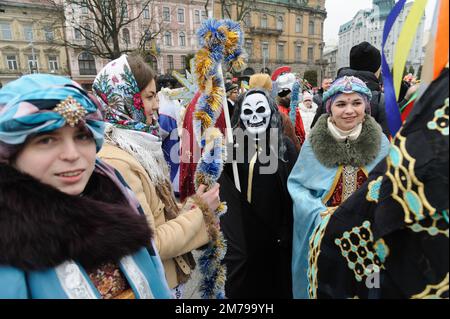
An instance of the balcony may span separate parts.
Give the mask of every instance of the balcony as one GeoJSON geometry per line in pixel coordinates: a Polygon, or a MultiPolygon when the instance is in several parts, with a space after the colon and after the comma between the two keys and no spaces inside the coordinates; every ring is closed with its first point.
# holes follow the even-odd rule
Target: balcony
{"type": "Polygon", "coordinates": [[[253,26],[249,28],[250,32],[250,34],[255,35],[264,35],[275,36],[279,36],[284,32],[280,29],[274,28],[269,28],[253,26]]]}

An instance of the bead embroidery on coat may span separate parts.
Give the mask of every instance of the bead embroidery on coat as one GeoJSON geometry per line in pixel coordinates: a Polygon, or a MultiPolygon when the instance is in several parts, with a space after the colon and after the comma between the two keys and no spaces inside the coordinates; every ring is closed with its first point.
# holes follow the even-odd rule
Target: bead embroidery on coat
{"type": "Polygon", "coordinates": [[[327,226],[330,219],[332,215],[330,214],[324,217],[320,225],[316,229],[311,238],[309,246],[310,246],[309,258],[308,277],[309,284],[308,291],[310,299],[317,299],[318,276],[318,270],[317,263],[320,253],[321,242],[327,226]]]}
{"type": "Polygon", "coordinates": [[[393,187],[392,196],[402,207],[405,214],[405,222],[410,225],[415,221],[419,221],[423,219],[427,216],[433,216],[436,211],[428,201],[425,195],[424,185],[415,175],[415,166],[416,160],[410,156],[406,149],[406,138],[402,136],[400,131],[397,135],[391,147],[390,152],[387,158],[387,170],[386,175],[390,180],[393,187]]]}
{"type": "Polygon", "coordinates": [[[441,108],[435,111],[434,116],[435,116],[433,120],[429,122],[428,121],[427,127],[431,130],[435,130],[439,131],[442,135],[447,136],[449,135],[449,99],[448,97],[445,101],[445,105],[441,108]]]}
{"type": "Polygon", "coordinates": [[[368,187],[368,191],[366,197],[367,201],[372,202],[378,203],[379,198],[380,194],[380,188],[382,183],[383,177],[381,176],[375,180],[369,183],[368,187]]]}
{"type": "Polygon", "coordinates": [[[364,221],[362,226],[358,227],[354,227],[351,231],[344,232],[341,238],[335,240],[335,244],[340,247],[342,255],[347,261],[348,267],[354,272],[356,280],[360,282],[367,276],[381,271],[379,270],[383,267],[380,259],[373,247],[373,235],[371,229],[370,230],[371,224],[369,221],[364,221]]]}

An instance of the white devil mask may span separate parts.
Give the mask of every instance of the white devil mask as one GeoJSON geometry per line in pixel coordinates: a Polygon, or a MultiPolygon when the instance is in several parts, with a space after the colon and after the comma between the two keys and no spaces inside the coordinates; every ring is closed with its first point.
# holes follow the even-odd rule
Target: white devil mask
{"type": "Polygon", "coordinates": [[[270,123],[271,113],[272,113],[269,104],[265,95],[260,93],[254,93],[247,96],[243,102],[240,117],[246,129],[250,134],[255,135],[259,135],[263,134],[267,130],[270,123]]]}

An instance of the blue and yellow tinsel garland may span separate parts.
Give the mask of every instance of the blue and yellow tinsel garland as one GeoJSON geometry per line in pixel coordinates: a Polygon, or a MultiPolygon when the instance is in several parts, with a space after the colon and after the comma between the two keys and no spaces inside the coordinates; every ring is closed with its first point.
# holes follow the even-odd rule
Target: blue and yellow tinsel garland
{"type": "MultiPolygon", "coordinates": [[[[243,34],[239,23],[229,20],[220,20],[210,19],[204,22],[198,34],[202,48],[197,53],[195,59],[195,74],[199,89],[202,94],[194,113],[194,133],[197,141],[203,150],[203,154],[197,166],[195,177],[196,190],[202,183],[210,189],[218,180],[222,172],[226,156],[224,138],[221,132],[213,127],[222,112],[225,93],[223,77],[221,72],[222,62],[226,67],[230,67],[237,71],[242,69],[245,64],[242,48],[243,40],[243,34]]],[[[227,211],[225,203],[221,203],[215,214],[216,221],[210,223],[208,230],[211,240],[207,248],[200,257],[199,261],[202,278],[200,290],[203,299],[225,299],[225,291],[226,269],[222,262],[226,252],[226,243],[219,227],[219,217],[227,211]]]]}

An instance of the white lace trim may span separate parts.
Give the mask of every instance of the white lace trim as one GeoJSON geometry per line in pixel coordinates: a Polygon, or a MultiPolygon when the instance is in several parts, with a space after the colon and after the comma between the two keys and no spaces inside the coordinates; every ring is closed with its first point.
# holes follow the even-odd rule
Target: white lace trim
{"type": "Polygon", "coordinates": [[[131,256],[128,256],[121,259],[121,263],[125,270],[128,276],[129,280],[131,280],[139,295],[141,299],[155,299],[148,282],[146,278],[137,265],[131,256]]]}
{"type": "Polygon", "coordinates": [[[165,160],[162,150],[162,144],[157,137],[147,133],[125,129],[121,129],[113,126],[107,122],[105,133],[105,140],[118,147],[131,155],[141,164],[148,174],[153,184],[162,185],[167,180],[167,176],[170,176],[167,162],[165,160]]]}
{"type": "Polygon", "coordinates": [[[64,291],[70,299],[98,299],[94,291],[76,263],[72,261],[67,261],[60,265],[55,268],[56,274],[64,291]]]}

